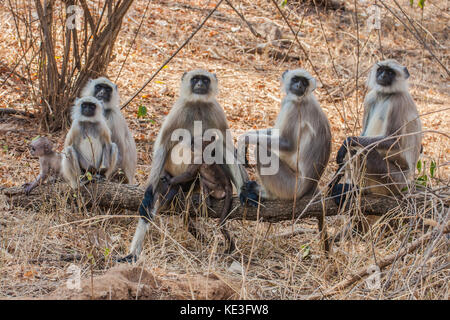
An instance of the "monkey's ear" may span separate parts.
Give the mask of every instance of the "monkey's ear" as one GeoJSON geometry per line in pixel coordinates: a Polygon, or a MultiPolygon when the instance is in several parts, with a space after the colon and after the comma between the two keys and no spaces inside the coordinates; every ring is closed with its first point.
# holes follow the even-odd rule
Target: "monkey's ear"
{"type": "Polygon", "coordinates": [[[282,77],[283,81],[285,78],[285,77],[289,70],[287,70],[283,72],[282,77]]]}
{"type": "Polygon", "coordinates": [[[405,75],[405,79],[408,79],[410,76],[410,74],[406,66],[405,68],[404,66],[403,70],[405,75]]]}
{"type": "Polygon", "coordinates": [[[181,78],[182,82],[183,81],[187,73],[188,72],[184,72],[181,78]]]}

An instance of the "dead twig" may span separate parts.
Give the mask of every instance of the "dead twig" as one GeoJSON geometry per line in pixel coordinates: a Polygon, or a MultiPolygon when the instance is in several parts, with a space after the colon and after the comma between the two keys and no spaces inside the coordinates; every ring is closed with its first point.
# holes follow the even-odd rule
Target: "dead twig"
{"type": "MultiPolygon", "coordinates": [[[[303,298],[307,299],[312,300],[322,299],[330,296],[337,293],[342,290],[350,286],[356,282],[371,274],[369,268],[365,267],[359,270],[354,274],[342,281],[337,284],[330,289],[322,293],[310,295],[303,298]]],[[[379,260],[377,266],[381,269],[385,268],[390,265],[399,258],[404,256],[412,252],[422,246],[426,242],[432,239],[433,231],[431,231],[411,243],[399,251],[384,258],[379,260]]],[[[445,234],[450,232],[450,225],[446,224],[448,225],[442,227],[443,231],[445,234]]]]}

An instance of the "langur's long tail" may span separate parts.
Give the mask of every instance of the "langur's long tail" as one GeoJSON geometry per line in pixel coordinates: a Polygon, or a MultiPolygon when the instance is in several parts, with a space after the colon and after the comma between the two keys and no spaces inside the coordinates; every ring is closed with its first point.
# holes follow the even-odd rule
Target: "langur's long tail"
{"type": "Polygon", "coordinates": [[[352,191],[355,187],[354,185],[346,183],[338,183],[344,176],[343,172],[338,174],[338,173],[341,169],[343,166],[343,164],[341,164],[336,171],[336,177],[328,184],[327,189],[328,191],[331,190],[331,196],[334,201],[339,208],[343,202],[344,203],[346,199],[347,194],[352,191]]]}
{"type": "Polygon", "coordinates": [[[146,190],[144,194],[144,197],[140,205],[139,209],[139,213],[140,217],[144,219],[147,222],[153,218],[151,214],[152,208],[153,208],[154,196],[153,187],[151,184],[146,190]]]}

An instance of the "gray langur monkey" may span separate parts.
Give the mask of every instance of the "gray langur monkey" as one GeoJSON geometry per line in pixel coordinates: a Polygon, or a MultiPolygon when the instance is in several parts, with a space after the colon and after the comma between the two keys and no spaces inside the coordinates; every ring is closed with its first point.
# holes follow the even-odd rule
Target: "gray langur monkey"
{"type": "Polygon", "coordinates": [[[77,99],[72,109],[72,125],[66,137],[64,147],[64,155],[62,163],[62,172],[64,177],[73,189],[78,186],[78,178],[84,172],[88,172],[100,175],[109,178],[116,169],[118,156],[118,149],[115,143],[111,142],[111,133],[104,118],[102,102],[90,96],[77,99]]]}
{"type": "Polygon", "coordinates": [[[128,184],[133,184],[137,161],[137,155],[135,142],[133,136],[119,107],[120,99],[117,86],[105,77],[101,77],[99,78],[90,80],[83,89],[81,93],[81,97],[88,96],[93,96],[103,102],[104,115],[108,126],[111,131],[111,140],[117,145],[119,152],[118,167],[122,169],[125,175],[128,184]]]}
{"type": "MultiPolygon", "coordinates": [[[[180,164],[174,162],[172,158],[177,149],[187,148],[187,153],[191,154],[191,141],[172,141],[172,133],[178,129],[188,130],[191,136],[194,137],[194,121],[200,121],[202,126],[202,134],[209,129],[215,129],[221,136],[217,143],[223,146],[223,156],[228,158],[229,154],[235,160],[236,152],[234,145],[225,139],[226,132],[229,128],[226,116],[222,108],[217,101],[218,83],[216,75],[200,69],[187,72],[183,75],[181,81],[180,96],[165,119],[154,145],[152,165],[145,193],[139,209],[140,216],[137,228],[131,244],[129,255],[117,261],[135,261],[142,250],[144,238],[148,229],[149,221],[157,214],[161,204],[159,186],[163,175],[177,176],[185,172],[188,168],[189,164],[184,163],[180,164]]],[[[228,163],[220,164],[232,181],[242,202],[257,198],[257,194],[245,188],[249,179],[244,167],[236,161],[228,163]]]]}
{"type": "Polygon", "coordinates": [[[394,60],[386,60],[374,64],[368,76],[367,85],[370,90],[366,96],[364,102],[363,126],[361,136],[348,136],[339,150],[336,159],[340,169],[343,165],[349,150],[351,154],[355,154],[358,150],[362,150],[361,156],[357,157],[353,167],[345,167],[344,174],[338,175],[330,185],[335,201],[339,204],[345,197],[345,193],[353,187],[350,180],[351,172],[356,173],[358,183],[365,193],[388,194],[398,194],[413,178],[417,162],[421,152],[422,128],[416,105],[408,89],[408,79],[410,75],[407,69],[394,60]],[[336,184],[345,174],[345,184],[336,184]]]}
{"type": "Polygon", "coordinates": [[[45,181],[49,176],[58,177],[61,175],[61,170],[62,154],[58,153],[53,150],[53,146],[51,142],[45,137],[40,137],[30,142],[30,152],[33,157],[39,157],[40,169],[40,173],[34,181],[23,185],[24,190],[27,195],[35,188],[45,181]]]}
{"type": "MultiPolygon", "coordinates": [[[[225,226],[226,219],[227,219],[232,207],[232,195],[233,191],[230,177],[221,165],[214,163],[207,164],[203,156],[204,155],[204,151],[211,143],[207,141],[203,141],[202,146],[202,153],[199,155],[192,154],[197,160],[193,164],[189,165],[184,173],[167,180],[168,188],[175,188],[179,185],[193,181],[198,175],[201,188],[200,188],[204,193],[208,206],[208,200],[210,196],[216,199],[224,199],[224,201],[219,222],[219,227],[227,243],[226,253],[232,253],[235,249],[235,244],[225,226]]],[[[165,193],[169,196],[171,196],[171,190],[165,193]]],[[[166,180],[166,176],[161,179],[166,180]]]]}
{"type": "Polygon", "coordinates": [[[325,114],[322,110],[313,92],[316,87],[316,81],[305,69],[286,70],[282,76],[282,89],[285,94],[281,104],[281,109],[273,128],[251,131],[242,135],[239,139],[245,139],[246,144],[258,141],[256,148],[257,172],[262,188],[262,197],[269,199],[289,199],[300,198],[305,195],[314,193],[330,157],[331,145],[331,134],[329,122],[325,114]],[[264,151],[273,152],[272,157],[277,157],[279,162],[279,169],[277,173],[271,175],[262,173],[264,165],[259,161],[260,147],[269,149],[264,151]],[[276,143],[278,144],[278,152],[270,147],[276,143]]]}

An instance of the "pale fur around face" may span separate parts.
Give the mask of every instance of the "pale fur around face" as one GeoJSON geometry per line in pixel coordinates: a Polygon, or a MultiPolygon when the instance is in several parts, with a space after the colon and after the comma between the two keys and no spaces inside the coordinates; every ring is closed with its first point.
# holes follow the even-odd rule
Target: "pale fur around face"
{"type": "Polygon", "coordinates": [[[390,59],[375,63],[372,68],[369,74],[367,81],[367,85],[370,90],[374,90],[381,93],[387,93],[406,92],[408,89],[408,81],[409,75],[405,71],[405,67],[400,64],[395,60],[390,59]],[[386,66],[392,69],[396,74],[393,84],[390,86],[383,86],[379,85],[376,81],[376,73],[379,67],[386,66]]]}
{"type": "Polygon", "coordinates": [[[216,75],[202,69],[193,70],[188,72],[184,74],[181,80],[180,93],[180,97],[186,102],[200,101],[209,102],[213,102],[218,93],[218,83],[216,75]],[[199,75],[205,76],[210,79],[210,89],[208,94],[196,94],[192,93],[191,88],[191,79],[195,76],[199,75]]]}
{"type": "Polygon", "coordinates": [[[103,106],[105,109],[118,108],[119,108],[120,98],[118,91],[117,85],[116,85],[108,79],[104,77],[99,77],[101,78],[94,79],[90,79],[81,92],[81,97],[90,96],[94,96],[95,88],[96,84],[105,84],[112,88],[113,90],[111,94],[111,98],[109,102],[107,103],[103,102],[103,106]]]}
{"type": "Polygon", "coordinates": [[[296,100],[301,99],[304,97],[308,97],[316,88],[316,81],[306,70],[302,69],[297,69],[293,70],[288,70],[284,72],[281,80],[282,82],[282,89],[285,94],[291,98],[298,99],[296,100]],[[304,94],[300,97],[294,94],[290,93],[289,89],[291,81],[291,79],[296,76],[301,77],[308,79],[309,83],[308,87],[304,94]]]}
{"type": "Polygon", "coordinates": [[[76,99],[75,103],[72,109],[71,117],[73,122],[77,121],[88,122],[105,122],[105,121],[102,110],[103,106],[103,103],[99,100],[94,97],[90,96],[86,96],[78,99],[76,99]],[[95,104],[96,108],[95,115],[91,117],[87,117],[82,115],[81,112],[81,105],[85,102],[90,102],[95,104]]]}

